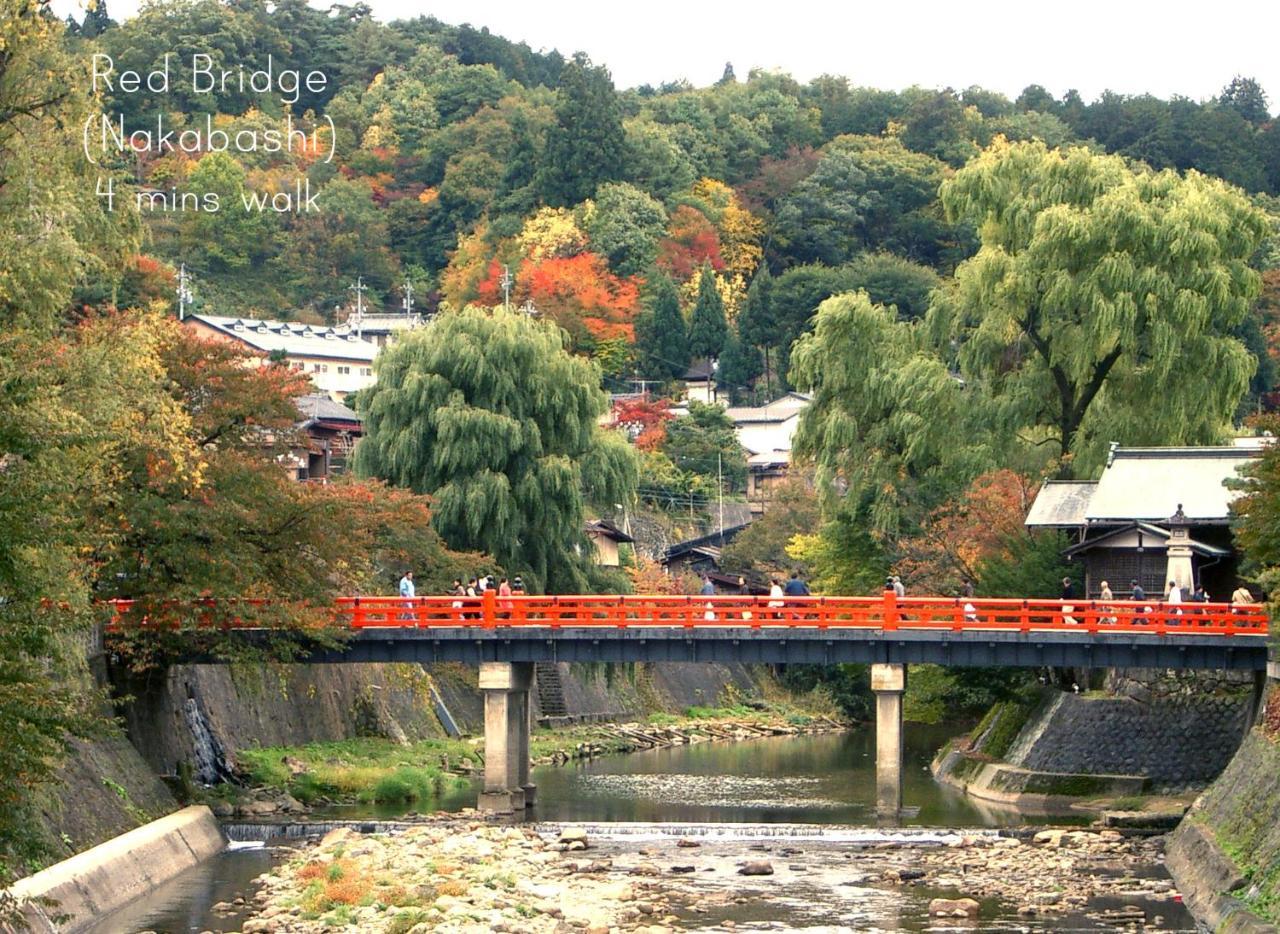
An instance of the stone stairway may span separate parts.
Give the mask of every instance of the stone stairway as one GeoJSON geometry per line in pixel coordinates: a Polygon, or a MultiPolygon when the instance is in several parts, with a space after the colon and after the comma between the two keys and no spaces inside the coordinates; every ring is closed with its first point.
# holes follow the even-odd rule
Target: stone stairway
{"type": "Polygon", "coordinates": [[[535,663],[535,681],[541,718],[560,718],[567,717],[567,708],[558,665],[554,663],[535,663]]]}

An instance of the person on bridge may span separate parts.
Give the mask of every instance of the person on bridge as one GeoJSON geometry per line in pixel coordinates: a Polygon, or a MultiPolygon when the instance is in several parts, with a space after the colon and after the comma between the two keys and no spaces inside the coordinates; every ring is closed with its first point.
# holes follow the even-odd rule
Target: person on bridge
{"type": "Polygon", "coordinates": [[[801,579],[799,570],[793,570],[790,578],[782,590],[786,596],[810,596],[811,592],[806,583],[801,579]]]}
{"type": "Polygon", "coordinates": [[[905,596],[905,587],[902,583],[898,575],[893,575],[891,579],[895,596],[900,598],[905,596]]]}
{"type": "Polygon", "coordinates": [[[702,577],[702,583],[700,591],[700,594],[706,596],[714,596],[716,592],[714,584],[708,575],[704,574],[702,577]]]}
{"type": "MultiPolygon", "coordinates": [[[[1231,601],[1233,608],[1240,607],[1250,607],[1254,602],[1252,594],[1248,588],[1242,583],[1232,594],[1231,601]]],[[[1233,609],[1233,613],[1238,611],[1233,609]]]]}
{"type": "MultiPolygon", "coordinates": [[[[412,601],[415,597],[415,588],[413,580],[413,574],[411,570],[406,570],[399,583],[399,593],[402,598],[407,598],[409,602],[404,605],[411,609],[413,605],[412,601]]],[[[401,617],[404,619],[412,619],[412,614],[406,614],[401,617]]]]}
{"type": "MultiPolygon", "coordinates": [[[[1165,596],[1165,602],[1169,604],[1181,604],[1183,601],[1182,590],[1176,581],[1170,580],[1165,596]]],[[[1174,615],[1183,615],[1180,607],[1173,610],[1174,615]]]]}
{"type": "MultiPolygon", "coordinates": [[[[498,589],[498,596],[501,598],[508,598],[512,596],[513,591],[506,577],[501,577],[498,589]]],[[[500,600],[499,607],[503,612],[502,614],[504,618],[509,617],[514,603],[509,599],[500,600]]]]}
{"type": "Polygon", "coordinates": [[[1145,591],[1136,579],[1132,579],[1131,582],[1131,595],[1130,599],[1136,601],[1141,601],[1146,599],[1145,591]]]}
{"type": "MultiPolygon", "coordinates": [[[[1068,577],[1062,578],[1062,586],[1061,599],[1068,602],[1074,598],[1074,585],[1072,580],[1068,577]]],[[[1069,625],[1077,625],[1079,621],[1070,614],[1074,611],[1074,606],[1070,605],[1063,605],[1062,610],[1063,614],[1063,622],[1069,625]]]]}
{"type": "Polygon", "coordinates": [[[1115,598],[1107,580],[1103,580],[1100,587],[1099,600],[1103,602],[1101,609],[1104,614],[1099,621],[1108,624],[1113,624],[1117,622],[1117,618],[1113,615],[1109,615],[1113,608],[1107,604],[1115,598]]]}

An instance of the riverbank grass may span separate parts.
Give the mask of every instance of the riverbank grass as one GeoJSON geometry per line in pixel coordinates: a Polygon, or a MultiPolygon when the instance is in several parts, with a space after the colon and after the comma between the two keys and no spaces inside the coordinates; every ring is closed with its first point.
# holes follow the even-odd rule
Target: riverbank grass
{"type": "MultiPolygon", "coordinates": [[[[331,802],[410,804],[438,800],[447,791],[466,786],[469,775],[483,771],[483,745],[480,739],[425,739],[405,745],[383,738],[361,738],[342,741],[245,749],[236,753],[239,766],[248,788],[266,788],[289,794],[304,805],[331,802]]],[[[712,730],[739,726],[805,728],[821,723],[833,727],[837,722],[825,713],[781,702],[756,706],[690,707],[681,715],[657,713],[640,722],[642,726],[712,737],[712,730]]],[[[550,729],[538,728],[531,735],[531,758],[542,763],[574,757],[584,748],[594,755],[634,750],[636,742],[615,724],[597,723],[550,729]]],[[[243,788],[223,784],[203,793],[206,802],[238,802],[246,794],[243,788]]]]}
{"type": "Polygon", "coordinates": [[[381,738],[362,738],[350,740],[285,747],[269,747],[242,750],[236,755],[249,785],[283,790],[308,806],[321,799],[353,800],[365,803],[411,803],[438,798],[448,789],[466,784],[466,778],[448,770],[470,772],[483,767],[476,747],[463,740],[428,739],[405,745],[381,738]]]}

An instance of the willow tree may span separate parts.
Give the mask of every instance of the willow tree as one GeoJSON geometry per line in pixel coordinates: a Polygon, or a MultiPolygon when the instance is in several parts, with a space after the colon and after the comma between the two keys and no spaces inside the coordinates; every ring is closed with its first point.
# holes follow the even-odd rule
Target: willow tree
{"type": "Polygon", "coordinates": [[[471,309],[444,316],[383,352],[376,361],[377,382],[361,399],[366,434],[356,450],[356,470],[434,497],[433,525],[453,548],[487,552],[506,570],[523,574],[531,587],[556,592],[580,592],[586,585],[585,570],[591,551],[584,534],[586,503],[627,503],[634,495],[637,471],[633,453],[619,434],[602,430],[597,423],[608,407],[596,364],[566,352],[566,336],[554,325],[514,313],[471,309]]]}
{"type": "Polygon", "coordinates": [[[899,322],[893,309],[874,304],[864,291],[830,297],[819,306],[812,331],[798,338],[792,351],[790,375],[798,389],[812,394],[812,401],[803,414],[792,446],[795,453],[813,460],[825,515],[830,515],[842,504],[862,504],[868,525],[879,534],[893,536],[906,525],[906,515],[943,485],[964,485],[988,463],[986,436],[980,425],[981,412],[937,355],[927,345],[919,326],[899,322]]]}
{"type": "Polygon", "coordinates": [[[1221,437],[1246,389],[1256,361],[1233,332],[1246,317],[1261,284],[1247,261],[1267,232],[1266,219],[1236,188],[1196,173],[1154,172],[1086,149],[1048,150],[1042,143],[996,143],[941,186],[941,199],[952,220],[968,220],[980,231],[980,252],[957,268],[955,287],[940,294],[929,314],[935,339],[958,346],[958,366],[979,391],[990,393],[1007,431],[1035,444],[1056,443],[1064,474],[1085,475],[1100,465],[1110,440],[1131,444],[1205,443],[1221,437]]]}

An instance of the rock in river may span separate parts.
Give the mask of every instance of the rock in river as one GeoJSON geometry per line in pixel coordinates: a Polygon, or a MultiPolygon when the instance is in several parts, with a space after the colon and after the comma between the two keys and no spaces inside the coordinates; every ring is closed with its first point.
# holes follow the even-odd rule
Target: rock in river
{"type": "Polygon", "coordinates": [[[774,872],[771,862],[764,860],[754,860],[746,862],[738,871],[738,874],[746,876],[759,876],[772,875],[774,872]]]}

